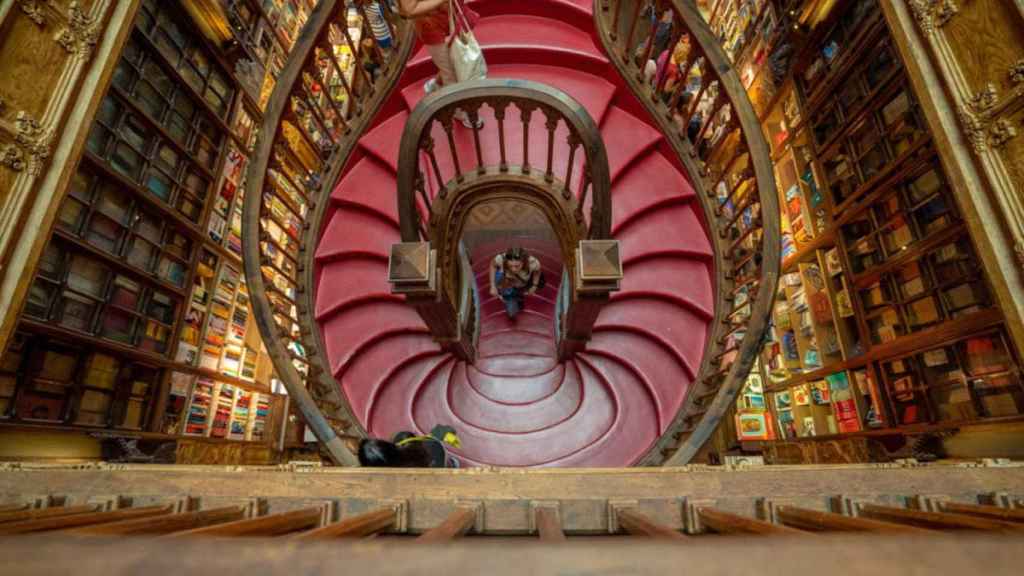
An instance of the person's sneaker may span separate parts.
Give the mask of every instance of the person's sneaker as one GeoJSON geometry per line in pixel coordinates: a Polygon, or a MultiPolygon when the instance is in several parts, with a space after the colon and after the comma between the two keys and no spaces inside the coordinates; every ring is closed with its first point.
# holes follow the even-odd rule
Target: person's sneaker
{"type": "Polygon", "coordinates": [[[425,82],[424,87],[425,93],[429,94],[439,89],[439,85],[437,81],[437,76],[431,78],[425,82]]]}

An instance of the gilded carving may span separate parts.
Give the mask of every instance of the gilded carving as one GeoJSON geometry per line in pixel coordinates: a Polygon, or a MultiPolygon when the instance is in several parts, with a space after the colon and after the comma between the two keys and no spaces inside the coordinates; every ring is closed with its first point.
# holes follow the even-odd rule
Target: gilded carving
{"type": "Polygon", "coordinates": [[[100,22],[87,14],[81,7],[78,1],[72,1],[68,9],[68,25],[55,35],[55,40],[66,50],[70,53],[86,57],[90,55],[98,40],[100,28],[100,22]]]}
{"type": "Polygon", "coordinates": [[[41,27],[45,25],[45,20],[43,16],[43,9],[39,6],[39,2],[35,0],[19,0],[20,9],[28,18],[36,24],[41,27]]]}
{"type": "Polygon", "coordinates": [[[952,0],[943,0],[938,5],[935,15],[936,19],[936,25],[940,27],[944,26],[954,16],[958,13],[960,9],[956,1],[952,0]]]}
{"type": "MultiPolygon", "coordinates": [[[[53,130],[44,130],[34,118],[24,111],[20,111],[17,115],[15,121],[16,130],[15,140],[20,150],[28,158],[27,167],[32,176],[38,176],[50,155],[52,142],[54,138],[53,130]]],[[[27,164],[22,161],[23,167],[27,164]]]]}
{"type": "Polygon", "coordinates": [[[978,114],[984,114],[991,110],[998,102],[999,97],[998,92],[994,84],[988,83],[982,90],[969,99],[969,103],[973,111],[978,114]]]}
{"type": "Polygon", "coordinates": [[[984,125],[975,114],[966,106],[961,106],[958,113],[965,135],[971,143],[975,151],[980,154],[987,150],[987,139],[984,125]]]}
{"type": "Polygon", "coordinates": [[[909,4],[915,17],[919,26],[926,35],[934,33],[935,25],[931,9],[933,0],[909,0],[909,4]]]}
{"type": "Polygon", "coordinates": [[[1015,252],[1017,260],[1021,268],[1024,269],[1024,243],[1018,241],[1015,245],[1015,252]]]}
{"type": "Polygon", "coordinates": [[[1003,146],[1017,135],[1017,129],[1006,119],[999,119],[993,126],[990,131],[991,143],[993,147],[999,148],[1003,146]]]}
{"type": "Polygon", "coordinates": [[[1021,59],[1014,64],[1011,68],[1010,73],[1010,79],[1012,83],[1017,84],[1024,84],[1024,59],[1021,59]]]}
{"type": "Polygon", "coordinates": [[[6,166],[13,171],[18,172],[22,171],[25,167],[23,154],[15,145],[7,145],[0,153],[0,165],[6,166]]]}

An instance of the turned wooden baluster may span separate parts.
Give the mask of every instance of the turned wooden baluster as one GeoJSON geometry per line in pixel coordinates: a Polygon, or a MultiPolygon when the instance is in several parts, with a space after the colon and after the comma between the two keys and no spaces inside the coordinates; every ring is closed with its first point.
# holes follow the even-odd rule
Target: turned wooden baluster
{"type": "Polygon", "coordinates": [[[523,158],[522,173],[527,174],[531,171],[529,160],[529,128],[533,111],[537,108],[533,104],[522,102],[516,104],[520,108],[523,130],[523,158]]]}
{"type": "Polygon", "coordinates": [[[445,133],[455,171],[455,179],[458,184],[464,182],[464,176],[462,172],[457,148],[455,142],[453,133],[454,127],[454,118],[455,108],[449,108],[438,115],[440,122],[445,133]]]}
{"type": "Polygon", "coordinates": [[[480,114],[479,114],[482,104],[481,102],[463,103],[463,109],[466,111],[472,125],[472,132],[474,141],[474,145],[477,162],[477,174],[482,175],[487,171],[483,160],[480,138],[480,132],[482,128],[479,125],[480,114]]]}
{"type": "Polygon", "coordinates": [[[325,35],[322,41],[322,49],[326,51],[328,55],[328,59],[340,81],[346,95],[346,98],[349,104],[345,116],[346,121],[351,119],[357,106],[357,99],[351,84],[343,71],[339,62],[334,53],[333,45],[328,35],[325,35]]]}
{"type": "Polygon", "coordinates": [[[435,153],[435,142],[431,135],[429,130],[425,130],[423,138],[420,143],[420,149],[427,154],[429,160],[437,182],[438,194],[441,198],[445,198],[447,194],[447,190],[443,181],[435,153]]]}
{"type": "Polygon", "coordinates": [[[633,16],[631,21],[630,30],[625,44],[623,48],[623,58],[628,64],[633,62],[633,45],[637,27],[639,24],[641,12],[645,3],[639,0],[635,0],[633,16]]]}
{"type": "Polygon", "coordinates": [[[577,207],[577,220],[582,222],[585,217],[583,210],[586,203],[587,198],[592,182],[589,167],[585,162],[583,167],[581,187],[581,191],[577,207]]]}
{"type": "MultiPolygon", "coordinates": [[[[581,140],[578,134],[571,130],[567,137],[567,142],[569,146],[569,155],[564,182],[565,186],[563,193],[563,198],[568,199],[571,197],[571,185],[574,167],[575,155],[578,148],[581,144],[581,140]]],[[[577,210],[582,210],[582,203],[580,203],[577,210]]]]}
{"type": "MultiPolygon", "coordinates": [[[[345,77],[336,60],[333,55],[331,45],[325,36],[321,39],[322,44],[315,50],[323,52],[324,58],[331,66],[335,75],[341,79],[341,84],[345,94],[346,101],[351,102],[352,98],[351,90],[345,77]]],[[[327,82],[327,72],[323,71],[321,76],[323,88],[328,99],[337,111],[339,118],[343,121],[345,134],[349,132],[348,118],[350,117],[352,106],[350,105],[347,112],[343,112],[338,105],[338,102],[330,92],[330,88],[327,82]]]]}
{"type": "Polygon", "coordinates": [[[493,103],[494,114],[498,125],[498,131],[500,158],[499,171],[506,174],[508,167],[506,151],[505,130],[504,122],[506,115],[506,111],[509,104],[507,100],[502,99],[493,103]]]}
{"type": "Polygon", "coordinates": [[[552,169],[553,165],[554,141],[555,132],[558,126],[559,120],[558,114],[553,109],[544,108],[542,111],[546,118],[545,125],[548,134],[547,143],[547,158],[545,174],[544,178],[547,183],[552,183],[554,179],[554,174],[552,169]]]}
{"type": "Polygon", "coordinates": [[[707,108],[711,111],[702,126],[696,138],[696,142],[701,142],[712,125],[717,125],[719,121],[720,115],[725,106],[731,105],[725,97],[725,90],[719,89],[712,104],[707,108]]]}
{"type": "MultiPolygon", "coordinates": [[[[342,18],[338,25],[351,51],[353,61],[352,65],[358,70],[367,88],[368,93],[367,96],[372,96],[375,88],[367,70],[360,64],[360,52],[352,39],[347,24],[347,19],[343,13],[342,18]]],[[[361,115],[361,109],[356,112],[361,115]]]]}
{"type": "MultiPolygon", "coordinates": [[[[375,39],[368,15],[362,0],[357,0],[354,3],[361,18],[362,38],[367,39],[373,39],[372,43],[372,50],[375,55],[377,63],[383,66],[384,61],[384,57],[383,53],[375,39]]],[[[383,0],[377,4],[381,6],[388,4],[388,0],[383,0]]],[[[395,37],[392,31],[392,38],[394,44],[395,37]]],[[[390,31],[390,22],[388,25],[390,31]]]]}

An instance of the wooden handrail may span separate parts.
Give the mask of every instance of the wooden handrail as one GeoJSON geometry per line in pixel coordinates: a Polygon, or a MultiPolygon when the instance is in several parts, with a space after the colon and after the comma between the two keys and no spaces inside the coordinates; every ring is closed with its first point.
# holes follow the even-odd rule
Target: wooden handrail
{"type": "MultiPolygon", "coordinates": [[[[406,122],[399,149],[397,187],[401,237],[404,243],[427,242],[436,253],[437,290],[414,295],[397,286],[421,315],[437,341],[445,343],[446,349],[464,360],[473,361],[475,353],[475,320],[467,327],[462,313],[458,323],[449,318],[453,311],[463,311],[468,304],[466,279],[460,283],[462,261],[458,248],[467,219],[475,205],[498,200],[510,200],[533,205],[546,215],[559,241],[562,262],[568,274],[568,286],[577,286],[576,255],[580,241],[609,239],[611,234],[611,183],[606,151],[597,124],[582,105],[556,88],[531,81],[502,79],[467,82],[445,88],[422,99],[406,122]],[[498,129],[484,136],[479,126],[471,127],[472,151],[460,155],[455,123],[461,113],[474,122],[489,111],[498,129]],[[524,144],[519,164],[511,164],[507,152],[508,142],[515,142],[518,135],[524,144]],[[485,163],[481,138],[497,136],[486,149],[501,151],[499,160],[485,163]],[[531,146],[530,133],[542,128],[547,136],[531,146]],[[506,122],[512,109],[518,110],[519,122],[506,122]],[[437,183],[433,194],[427,192],[428,183],[437,183]],[[589,198],[589,214],[583,214],[589,198]]],[[[559,330],[559,357],[566,358],[577,352],[589,338],[598,306],[607,293],[587,285],[587,299],[572,297],[570,306],[555,321],[567,324],[564,336],[559,330]]]]}
{"type": "Polygon", "coordinates": [[[343,444],[328,417],[345,433],[358,436],[365,435],[334,382],[322,353],[323,343],[313,321],[312,256],[330,191],[363,133],[398,81],[415,43],[412,23],[391,13],[387,2],[380,3],[393,37],[391,49],[361,48],[361,40],[373,38],[364,4],[366,0],[322,0],[315,6],[291,51],[266,108],[247,176],[243,209],[243,249],[245,273],[257,325],[277,373],[303,417],[335,463],[356,466],[358,458],[343,444]],[[349,8],[355,8],[362,20],[358,29],[348,29],[349,8]],[[335,54],[348,51],[354,60],[347,72],[335,54]],[[379,65],[379,74],[369,74],[363,67],[364,56],[379,65]],[[283,276],[285,287],[273,286],[272,274],[283,276]],[[287,210],[274,214],[274,197],[287,210]]]}
{"type": "MultiPolygon", "coordinates": [[[[472,175],[497,174],[537,174],[551,192],[557,191],[567,200],[576,196],[571,190],[572,162],[563,167],[554,167],[546,159],[543,169],[531,167],[529,161],[528,125],[533,121],[533,112],[539,110],[545,115],[548,140],[543,144],[546,158],[550,158],[555,147],[553,135],[561,121],[570,130],[566,145],[574,162],[576,147],[582,147],[584,154],[584,183],[593,189],[592,205],[588,222],[588,239],[610,238],[611,228],[611,184],[606,152],[598,126],[583,106],[563,92],[545,84],[523,80],[489,79],[463,83],[442,89],[422,99],[406,122],[399,154],[398,167],[399,214],[401,235],[404,243],[422,240],[417,226],[420,215],[416,205],[417,182],[428,177],[421,172],[420,154],[425,152],[429,156],[439,190],[438,195],[442,198],[472,175]],[[502,151],[502,161],[492,166],[483,164],[479,156],[476,162],[463,165],[464,161],[473,159],[459,158],[451,134],[455,111],[461,107],[474,119],[485,104],[494,111],[499,124],[499,146],[502,151]],[[504,152],[508,128],[503,121],[511,104],[520,109],[524,127],[524,164],[513,167],[508,165],[504,152]],[[446,132],[455,172],[446,178],[440,174],[430,130],[436,123],[440,123],[446,132]],[[566,175],[556,183],[556,176],[566,175]]],[[[479,139],[479,131],[474,129],[474,139],[479,139]]],[[[586,194],[586,189],[581,186],[580,195],[586,194]]]]}
{"type": "Polygon", "coordinates": [[[648,81],[643,72],[647,60],[659,57],[652,51],[653,34],[643,0],[595,0],[594,19],[599,37],[611,61],[663,131],[697,191],[714,254],[716,291],[715,316],[695,383],[671,425],[640,463],[681,465],[691,460],[716,428],[742,388],[755,361],[768,326],[780,265],[779,201],[772,170],[770,151],[746,92],[725,53],[691,0],[652,0],[649,4],[659,16],[667,10],[673,13],[673,27],[667,47],[670,57],[679,45],[681,80],[670,88],[661,77],[648,81]]]}

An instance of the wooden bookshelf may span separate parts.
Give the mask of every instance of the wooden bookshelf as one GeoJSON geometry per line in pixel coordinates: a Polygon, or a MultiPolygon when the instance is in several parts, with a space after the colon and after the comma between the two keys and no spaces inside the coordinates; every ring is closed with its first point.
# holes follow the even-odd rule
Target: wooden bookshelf
{"type": "Polygon", "coordinates": [[[737,442],[776,441],[872,434],[917,434],[972,423],[1005,422],[1024,416],[1024,397],[1020,361],[1006,337],[1003,316],[997,308],[919,106],[876,0],[837,1],[814,30],[802,30],[799,18],[813,2],[721,0],[708,8],[711,27],[724,41],[741,73],[748,64],[771,61],[773,51],[783,47],[792,54],[785,75],[758,69],[758,80],[768,73],[767,83],[744,78],[770,143],[780,197],[783,265],[769,337],[747,386],[737,399],[737,442]],[[780,15],[790,33],[759,34],[766,14],[780,15]]]}
{"type": "MultiPolygon", "coordinates": [[[[252,317],[241,257],[241,216],[245,169],[265,102],[295,38],[315,4],[312,0],[234,0],[224,3],[227,24],[238,42],[221,45],[203,36],[189,14],[187,0],[142,0],[85,144],[85,150],[61,206],[48,246],[34,277],[17,332],[0,361],[0,426],[44,426],[76,431],[104,429],[171,439],[194,434],[211,440],[277,442],[268,434],[287,418],[271,390],[272,369],[252,317]],[[212,400],[200,427],[191,415],[202,412],[205,394],[212,400]]],[[[293,202],[275,207],[274,215],[285,236],[307,208],[301,178],[295,175],[293,202]]]]}

